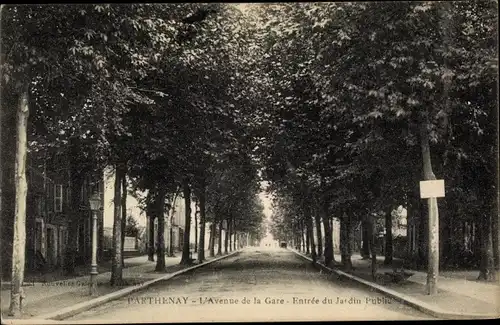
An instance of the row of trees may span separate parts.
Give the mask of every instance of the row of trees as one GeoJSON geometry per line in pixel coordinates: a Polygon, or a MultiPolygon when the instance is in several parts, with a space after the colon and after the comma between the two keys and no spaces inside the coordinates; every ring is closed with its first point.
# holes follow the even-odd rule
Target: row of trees
{"type": "MultiPolygon", "coordinates": [[[[261,140],[260,156],[278,203],[274,229],[300,241],[305,237],[313,254],[324,255],[327,264],[332,263],[331,217],[340,218],[342,263],[349,269],[351,250],[350,240],[352,225],[361,221],[365,229],[372,230],[377,215],[385,216],[386,225],[391,225],[391,212],[401,204],[408,210],[409,222],[419,224],[418,253],[410,257],[424,266],[426,262],[426,203],[419,198],[419,180],[445,179],[446,195],[432,211],[439,211],[441,239],[441,261],[463,263],[465,254],[454,241],[453,235],[463,221],[475,222],[481,231],[480,278],[491,280],[499,266],[498,215],[498,147],[495,141],[498,123],[497,90],[497,2],[485,0],[470,2],[329,3],[285,4],[262,6],[255,10],[261,21],[260,40],[263,44],[261,65],[267,97],[260,113],[268,118],[266,137],[261,140]],[[313,222],[324,224],[325,234],[320,234],[317,250],[311,235],[313,222]]],[[[386,249],[386,261],[391,262],[391,249],[386,249]]],[[[391,244],[391,231],[387,231],[387,243],[391,244]]],[[[370,250],[375,261],[375,250],[370,250]]]]}
{"type": "MultiPolygon", "coordinates": [[[[478,223],[482,232],[481,277],[491,279],[499,263],[496,179],[498,154],[494,141],[498,118],[497,99],[497,3],[483,0],[471,2],[327,3],[252,5],[245,15],[230,4],[35,5],[3,7],[1,14],[2,110],[8,110],[16,123],[16,192],[11,314],[19,313],[23,269],[26,197],[25,164],[27,152],[64,152],[69,159],[72,188],[81,188],[85,174],[111,167],[115,170],[115,210],[112,284],[121,282],[123,218],[120,205],[126,186],[148,193],[143,205],[152,219],[157,218],[161,230],[176,194],[181,192],[187,207],[182,264],[189,261],[190,200],[198,201],[200,222],[199,259],[204,259],[204,224],[210,221],[220,233],[221,223],[231,226],[231,232],[261,232],[262,213],[255,192],[259,189],[258,165],[278,199],[282,227],[288,234],[312,237],[313,221],[325,228],[319,249],[309,240],[311,252],[324,254],[327,264],[332,262],[331,218],[336,215],[341,221],[342,262],[349,268],[351,226],[359,219],[370,230],[374,215],[384,214],[388,220],[393,209],[403,203],[411,219],[425,227],[426,215],[418,195],[418,180],[440,178],[446,179],[446,197],[439,202],[442,234],[453,234],[455,224],[465,219],[478,223]]],[[[79,212],[76,208],[70,217],[70,248],[66,257],[68,274],[74,270],[79,212]]],[[[442,235],[450,259],[460,254],[442,235]]],[[[70,192],[73,207],[80,203],[80,190],[70,192]]],[[[164,257],[163,230],[156,253],[164,257]]],[[[425,252],[425,236],[420,236],[419,251],[425,252]]],[[[157,261],[159,271],[165,266],[162,257],[157,261]]]]}
{"type": "Polygon", "coordinates": [[[199,203],[200,231],[198,260],[204,260],[204,229],[206,221],[218,226],[226,219],[231,233],[259,233],[262,214],[256,194],[259,188],[257,170],[253,161],[252,118],[253,97],[258,95],[252,83],[255,62],[246,54],[251,47],[254,24],[248,20],[232,5],[212,4],[143,4],[92,5],[82,4],[64,6],[48,5],[4,6],[1,13],[2,107],[10,112],[16,122],[16,161],[16,181],[12,270],[11,315],[18,315],[21,309],[26,215],[26,185],[25,170],[27,153],[60,152],[68,156],[72,188],[70,199],[74,208],[69,217],[69,240],[65,268],[68,274],[75,270],[77,228],[82,215],[78,208],[85,175],[111,167],[115,170],[112,285],[120,284],[122,278],[124,229],[126,225],[124,199],[128,187],[148,193],[143,205],[152,219],[158,218],[159,232],[157,271],[165,268],[165,248],[163,234],[165,215],[177,193],[181,191],[187,207],[182,263],[189,263],[189,229],[191,222],[190,201],[194,198],[199,203]]]}

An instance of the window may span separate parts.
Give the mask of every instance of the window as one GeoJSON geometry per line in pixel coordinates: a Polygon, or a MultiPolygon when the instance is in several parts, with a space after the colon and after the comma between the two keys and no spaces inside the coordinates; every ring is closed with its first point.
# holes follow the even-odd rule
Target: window
{"type": "Polygon", "coordinates": [[[57,212],[62,212],[63,200],[63,186],[60,184],[56,184],[54,188],[54,211],[57,212]]]}

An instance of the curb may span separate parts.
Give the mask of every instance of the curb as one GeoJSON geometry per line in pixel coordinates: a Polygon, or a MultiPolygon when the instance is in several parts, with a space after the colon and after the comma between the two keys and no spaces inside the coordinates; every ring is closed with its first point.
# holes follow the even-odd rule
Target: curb
{"type": "MultiPolygon", "coordinates": [[[[456,313],[443,310],[443,309],[434,307],[429,304],[409,296],[375,283],[366,280],[345,272],[327,267],[325,265],[316,262],[316,264],[325,271],[333,273],[341,277],[349,279],[362,284],[378,292],[427,314],[437,318],[456,319],[496,319],[500,315],[490,314],[456,313]]],[[[307,260],[312,262],[311,258],[291,248],[290,251],[307,260]]]]}
{"type": "MultiPolygon", "coordinates": [[[[116,291],[72,306],[67,307],[55,312],[35,317],[30,321],[36,322],[36,320],[63,320],[113,300],[115,300],[144,289],[158,282],[168,280],[182,274],[229,257],[241,252],[244,249],[240,249],[230,253],[190,267],[160,277],[143,283],[140,285],[134,286],[116,291]]],[[[8,321],[15,321],[13,318],[8,321]]]]}

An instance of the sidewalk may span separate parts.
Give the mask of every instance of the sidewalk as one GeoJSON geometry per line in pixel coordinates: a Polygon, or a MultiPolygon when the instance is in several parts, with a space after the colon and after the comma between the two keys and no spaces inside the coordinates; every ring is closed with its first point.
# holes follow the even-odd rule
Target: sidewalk
{"type": "MultiPolygon", "coordinates": [[[[407,269],[404,270],[414,274],[405,281],[398,283],[393,282],[391,277],[385,274],[387,272],[392,272],[394,267],[400,267],[402,260],[395,259],[392,266],[383,266],[384,256],[377,257],[377,273],[376,282],[373,282],[371,274],[371,261],[368,259],[363,260],[359,254],[351,257],[353,269],[350,274],[369,282],[398,293],[403,297],[408,297],[413,301],[419,302],[424,306],[431,306],[437,310],[444,311],[451,314],[464,316],[471,315],[485,316],[500,315],[500,286],[498,282],[494,283],[489,283],[471,280],[473,271],[466,272],[464,271],[445,271],[440,274],[438,278],[438,294],[434,296],[427,295],[426,288],[427,274],[424,272],[407,269]]],[[[341,259],[340,255],[335,254],[336,265],[335,269],[342,270],[338,267],[341,259]]],[[[477,278],[478,271],[475,272],[477,278]]]]}
{"type": "MultiPolygon", "coordinates": [[[[22,318],[31,318],[39,315],[51,313],[66,307],[72,306],[91,299],[89,292],[89,285],[90,275],[85,275],[72,278],[48,282],[36,282],[26,283],[23,287],[25,297],[22,318]]],[[[125,265],[131,265],[123,269],[123,284],[112,288],[109,284],[111,274],[109,271],[101,273],[97,276],[97,288],[98,296],[102,296],[128,287],[140,285],[150,280],[156,279],[189,267],[190,266],[180,265],[181,253],[177,253],[176,257],[166,257],[166,272],[155,272],[156,260],[155,255],[155,262],[148,261],[147,255],[128,258],[125,259],[125,265]]],[[[2,318],[11,318],[7,315],[10,302],[10,284],[2,283],[1,298],[2,318]]],[[[206,255],[207,262],[212,259],[207,250],[206,255]]],[[[197,253],[193,253],[192,258],[197,259],[197,253]]]]}

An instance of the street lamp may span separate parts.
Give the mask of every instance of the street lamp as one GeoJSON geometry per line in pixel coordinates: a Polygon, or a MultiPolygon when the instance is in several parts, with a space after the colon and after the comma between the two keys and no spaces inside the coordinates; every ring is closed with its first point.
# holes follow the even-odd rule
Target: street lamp
{"type": "Polygon", "coordinates": [[[101,208],[101,200],[98,194],[96,192],[89,200],[92,213],[92,219],[93,223],[92,230],[92,256],[90,276],[90,296],[97,296],[97,277],[98,273],[97,268],[97,213],[101,208]]]}

